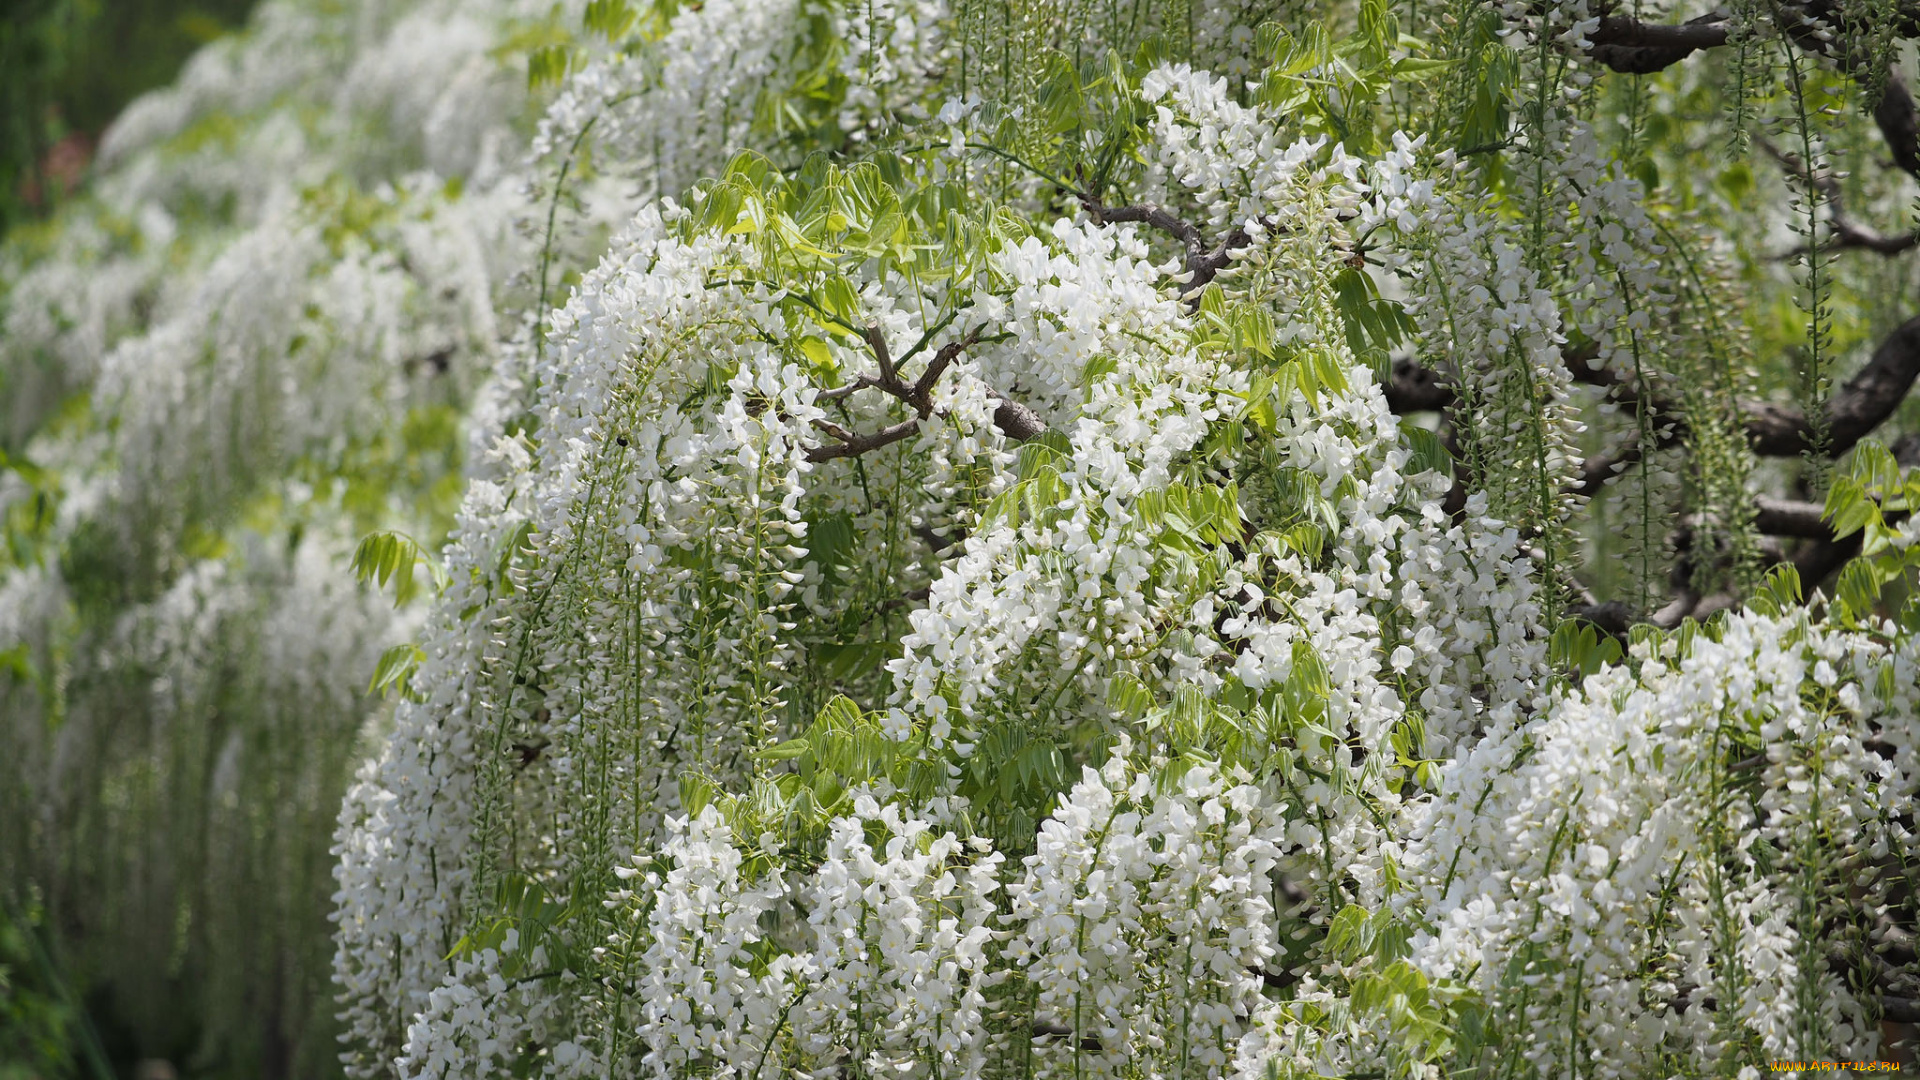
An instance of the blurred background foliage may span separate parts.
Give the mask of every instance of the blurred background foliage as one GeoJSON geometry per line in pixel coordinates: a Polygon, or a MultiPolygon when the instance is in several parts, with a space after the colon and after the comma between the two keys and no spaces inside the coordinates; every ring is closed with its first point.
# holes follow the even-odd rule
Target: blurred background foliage
{"type": "Polygon", "coordinates": [[[0,144],[0,175],[11,179],[0,191],[0,233],[24,219],[45,214],[80,181],[100,135],[122,108],[138,94],[169,83],[196,48],[243,25],[256,0],[6,0],[0,23],[0,117],[6,126],[0,144]]]}
{"type": "MultiPolygon", "coordinates": [[[[0,22],[0,179],[0,236],[22,222],[47,216],[82,184],[100,135],[125,105],[140,94],[170,82],[197,48],[242,26],[256,0],[7,0],[0,22]]],[[[108,1077],[115,1072],[64,967],[39,905],[0,904],[0,1080],[43,1080],[63,1076],[108,1077]]]]}

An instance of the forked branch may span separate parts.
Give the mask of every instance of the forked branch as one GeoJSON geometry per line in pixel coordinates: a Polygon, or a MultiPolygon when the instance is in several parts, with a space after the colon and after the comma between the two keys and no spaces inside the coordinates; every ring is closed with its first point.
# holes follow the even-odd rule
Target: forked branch
{"type": "MultiPolygon", "coordinates": [[[[831,421],[815,420],[814,427],[836,440],[828,444],[806,449],[807,460],[817,463],[860,455],[906,439],[918,431],[920,423],[936,413],[932,395],[939,379],[958,357],[979,341],[985,327],[978,327],[938,349],[919,378],[910,384],[901,378],[881,328],[870,324],[863,333],[879,367],[878,377],[864,375],[843,386],[823,391],[816,400],[841,400],[864,389],[878,389],[912,408],[916,415],[875,432],[859,434],[831,421]]],[[[1045,425],[1032,411],[995,391],[989,391],[998,404],[993,417],[995,426],[1010,439],[1023,442],[1046,430],[1045,425]]]]}

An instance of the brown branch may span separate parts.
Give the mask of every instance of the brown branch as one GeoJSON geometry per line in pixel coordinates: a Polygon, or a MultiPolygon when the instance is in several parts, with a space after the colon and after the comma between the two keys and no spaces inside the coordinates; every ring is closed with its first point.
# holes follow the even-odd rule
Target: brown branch
{"type": "Polygon", "coordinates": [[[1009,438],[1019,441],[1026,441],[1046,431],[1045,423],[1027,407],[992,390],[991,395],[999,403],[993,416],[994,425],[1009,438]]]}
{"type": "Polygon", "coordinates": [[[816,401],[827,401],[840,400],[850,396],[860,390],[879,387],[880,383],[868,376],[863,375],[858,377],[853,381],[839,386],[820,391],[816,396],[816,401]]]}
{"type": "MultiPolygon", "coordinates": [[[[1894,413],[1920,374],[1920,316],[1903,323],[1876,348],[1868,363],[1831,398],[1828,405],[1828,453],[1835,456],[1847,451],[1894,413]]],[[[1763,456],[1796,456],[1808,450],[1811,431],[1803,413],[1770,405],[1745,405],[1746,427],[1756,454],[1763,456]]]]}
{"type": "Polygon", "coordinates": [[[1861,535],[1857,533],[1842,540],[1814,540],[1805,545],[1792,559],[1796,571],[1805,588],[1811,590],[1817,587],[1858,553],[1861,545],[1861,535]]]}
{"type": "Polygon", "coordinates": [[[1875,104],[1873,115],[1897,167],[1920,179],[1920,122],[1916,118],[1915,100],[1904,79],[1897,70],[1890,70],[1885,75],[1880,98],[1875,104]]]}
{"type": "MultiPolygon", "coordinates": [[[[1727,45],[1730,31],[1729,17],[1717,10],[1679,25],[1647,23],[1625,16],[1608,14],[1588,37],[1592,59],[1621,73],[1644,74],[1662,70],[1700,51],[1727,45]]],[[[1894,166],[1920,179],[1920,115],[1911,92],[1898,70],[1878,72],[1881,93],[1873,105],[1873,117],[1888,147],[1894,166]]],[[[1832,0],[1815,0],[1790,7],[1778,17],[1790,37],[1805,51],[1832,57],[1849,75],[1864,82],[1870,58],[1854,48],[1834,49],[1835,43],[1811,32],[1815,21],[1840,27],[1846,37],[1852,38],[1843,13],[1832,0]]],[[[1920,5],[1905,3],[1899,7],[1893,33],[1904,38],[1920,35],[1920,5]]]]}
{"type": "MultiPolygon", "coordinates": [[[[932,391],[939,378],[958,356],[978,341],[985,325],[941,346],[919,379],[909,385],[900,379],[881,328],[871,324],[864,333],[881,370],[878,379],[864,374],[846,385],[820,392],[815,400],[841,400],[862,389],[877,388],[915,409],[916,416],[872,433],[856,433],[825,419],[814,420],[814,426],[837,441],[828,445],[806,448],[805,457],[815,463],[860,455],[908,438],[918,430],[919,423],[933,415],[932,391]]],[[[1034,412],[994,391],[988,391],[999,403],[994,414],[994,425],[1009,438],[1023,442],[1046,430],[1045,425],[1034,412]]]]}
{"type": "Polygon", "coordinates": [[[909,401],[923,419],[932,413],[931,392],[938,379],[957,357],[976,342],[984,329],[984,325],[971,331],[963,338],[950,342],[938,350],[925,371],[909,390],[909,401]]]}
{"type": "Polygon", "coordinates": [[[1443,375],[1406,358],[1402,358],[1394,362],[1390,379],[1383,388],[1390,410],[1397,415],[1426,411],[1444,410],[1452,404],[1454,395],[1450,384],[1443,375]]]}
{"type": "MultiPolygon", "coordinates": [[[[1225,236],[1216,247],[1209,251],[1198,227],[1155,203],[1108,207],[1093,195],[1082,193],[1079,197],[1083,208],[1096,225],[1133,222],[1146,224],[1170,235],[1182,245],[1186,275],[1185,292],[1190,298],[1190,304],[1197,304],[1198,293],[1231,263],[1234,252],[1251,244],[1252,237],[1245,227],[1236,227],[1225,236]]],[[[1262,218],[1262,226],[1271,226],[1262,218]]]]}
{"type": "Polygon", "coordinates": [[[1186,287],[1197,299],[1198,291],[1208,284],[1223,270],[1231,264],[1233,252],[1250,245],[1252,241],[1251,235],[1243,228],[1235,227],[1214,251],[1196,260],[1189,259],[1188,266],[1190,277],[1186,287]]]}
{"type": "MultiPolygon", "coordinates": [[[[1841,186],[1831,169],[1809,171],[1798,156],[1780,150],[1767,140],[1758,140],[1758,145],[1786,171],[1798,180],[1813,186],[1824,199],[1827,209],[1829,236],[1820,249],[1827,251],[1862,249],[1890,256],[1900,254],[1920,245],[1920,233],[1885,235],[1855,224],[1845,212],[1841,186]]],[[[1777,257],[1779,262],[1802,258],[1805,250],[1795,249],[1777,257]]]]}
{"type": "MultiPolygon", "coordinates": [[[[1047,1037],[1070,1038],[1074,1035],[1074,1030],[1063,1025],[1041,1021],[1034,1021],[1031,1026],[1032,1036],[1036,1038],[1047,1037]]],[[[1096,1036],[1090,1034],[1079,1037],[1079,1047],[1084,1053],[1105,1054],[1105,1047],[1096,1036]]]]}
{"type": "Polygon", "coordinates": [[[1833,540],[1833,530],[1826,520],[1824,505],[1817,503],[1778,499],[1760,495],[1756,500],[1755,530],[1763,534],[1829,541],[1833,540]]]}
{"type": "Polygon", "coordinates": [[[905,420],[871,434],[855,434],[817,420],[816,426],[835,429],[828,432],[841,441],[823,446],[809,448],[804,452],[807,460],[817,463],[840,458],[857,456],[902,440],[914,434],[918,430],[919,418],[905,420]]]}
{"type": "Polygon", "coordinates": [[[1831,217],[1832,236],[1827,246],[1829,250],[1863,249],[1889,256],[1901,254],[1920,245],[1920,232],[1895,235],[1882,234],[1855,225],[1850,221],[1836,214],[1831,217]]]}
{"type": "Polygon", "coordinates": [[[1752,528],[1769,536],[1798,536],[1804,540],[1834,540],[1834,528],[1826,520],[1826,508],[1822,503],[1785,500],[1760,496],[1755,501],[1752,528]]]}
{"type": "MultiPolygon", "coordinates": [[[[1832,58],[1843,71],[1863,86],[1877,77],[1881,92],[1873,104],[1873,117],[1889,149],[1894,166],[1920,179],[1920,123],[1916,122],[1915,102],[1899,70],[1886,65],[1876,71],[1869,67],[1877,58],[1847,43],[1837,50],[1834,45],[1853,42],[1854,35],[1846,24],[1845,13],[1836,8],[1834,0],[1816,0],[1804,6],[1809,19],[1788,19],[1783,23],[1789,35],[1803,50],[1832,58]],[[1842,28],[1841,43],[1814,33],[1817,22],[1842,28]]],[[[1920,34],[1920,6],[1910,3],[1902,5],[1893,29],[1897,37],[1910,37],[1920,34]]]]}
{"type": "Polygon", "coordinates": [[[1729,34],[1728,15],[1714,11],[1681,25],[1645,23],[1631,17],[1610,15],[1602,19],[1598,28],[1588,36],[1592,58],[1615,71],[1632,74],[1644,74],[1660,71],[1699,51],[1726,45],[1729,34]]]}
{"type": "Polygon", "coordinates": [[[1140,204],[1115,207],[1108,207],[1095,197],[1083,195],[1081,199],[1082,206],[1097,225],[1128,223],[1144,223],[1169,234],[1180,242],[1190,265],[1205,254],[1204,242],[1197,227],[1164,208],[1154,204],[1140,204]]]}
{"type": "Polygon", "coordinates": [[[890,351],[883,332],[877,324],[869,324],[866,329],[865,336],[878,364],[880,371],[879,385],[890,393],[900,396],[901,386],[891,360],[890,351]]]}
{"type": "MultiPolygon", "coordinates": [[[[1893,414],[1920,376],[1920,316],[1899,325],[1875,350],[1869,361],[1830,398],[1828,405],[1828,454],[1836,456],[1852,448],[1893,414]]],[[[1764,457],[1797,457],[1808,450],[1811,430],[1802,411],[1768,402],[1747,401],[1738,406],[1753,452],[1764,457]]],[[[1609,388],[1616,399],[1637,406],[1641,404],[1622,373],[1594,370],[1580,362],[1578,350],[1568,350],[1569,368],[1579,380],[1609,388]]],[[[1668,445],[1684,433],[1684,413],[1676,402],[1654,397],[1644,403],[1664,423],[1659,445],[1668,445]]],[[[1394,383],[1410,387],[1442,382],[1442,377],[1409,363],[1405,372],[1396,369],[1394,383]]],[[[1420,408],[1440,408],[1451,404],[1453,397],[1438,385],[1419,398],[1420,408]]],[[[1612,461],[1628,460],[1622,455],[1615,455],[1612,461]]],[[[1389,394],[1390,408],[1396,398],[1389,394]]]]}
{"type": "Polygon", "coordinates": [[[1649,616],[1647,621],[1660,629],[1670,630],[1680,625],[1683,620],[1691,615],[1700,602],[1700,596],[1690,589],[1682,589],[1677,597],[1667,605],[1649,616]]]}

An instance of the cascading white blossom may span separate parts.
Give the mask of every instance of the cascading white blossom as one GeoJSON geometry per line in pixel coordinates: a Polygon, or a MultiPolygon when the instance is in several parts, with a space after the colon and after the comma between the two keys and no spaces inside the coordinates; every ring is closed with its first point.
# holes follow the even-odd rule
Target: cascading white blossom
{"type": "Polygon", "coordinates": [[[1799,616],[1731,618],[1715,638],[1640,650],[1635,665],[1601,672],[1531,723],[1478,745],[1449,770],[1436,799],[1416,812],[1408,848],[1416,887],[1400,901],[1420,909],[1428,926],[1411,942],[1415,959],[1430,975],[1475,985],[1494,1005],[1490,1021],[1533,1033],[1527,1054],[1545,1072],[1590,1060],[1602,1075],[1642,1075],[1669,1053],[1720,1059],[1736,1032],[1753,1034],[1773,1059],[1809,1057],[1802,992],[1816,996],[1823,1038],[1841,1054],[1870,1057],[1876,1035],[1851,991],[1828,974],[1803,970],[1809,958],[1824,965],[1823,947],[1804,948],[1803,891],[1858,859],[1882,859],[1908,830],[1875,823],[1911,804],[1916,782],[1906,748],[1915,740],[1911,646],[1892,651],[1867,636],[1831,632],[1799,616]],[[1826,830],[1845,839],[1828,864],[1768,865],[1826,830]],[[1736,754],[1755,780],[1745,786],[1719,770],[1736,754]]]}
{"type": "MultiPolygon", "coordinates": [[[[450,565],[456,584],[388,757],[365,775],[342,820],[341,975],[359,1039],[377,1051],[396,1003],[421,1011],[407,1046],[467,1045],[483,1035],[432,1003],[466,999],[471,969],[447,966],[443,944],[471,933],[494,880],[556,874],[578,891],[594,880],[645,915],[619,922],[597,955],[648,1001],[637,1029],[619,1028],[622,1006],[576,1006],[568,1042],[595,1056],[634,1052],[661,1074],[847,1059],[985,1076],[1024,1041],[1006,1028],[1013,998],[983,994],[984,963],[1035,986],[1049,1018],[1027,1009],[1026,1024],[1058,1024],[1065,991],[1039,958],[1063,946],[1038,883],[1105,850],[1087,831],[1033,855],[1011,911],[995,920],[1026,946],[976,954],[947,977],[884,935],[847,954],[880,880],[924,880],[909,839],[928,834],[903,792],[824,825],[823,861],[803,872],[780,869],[776,834],[737,836],[711,807],[681,809],[688,768],[723,786],[753,783],[750,751],[788,726],[778,715],[800,690],[791,587],[826,571],[803,548],[826,510],[858,502],[859,472],[802,452],[886,423],[887,413],[815,384],[777,350],[821,310],[807,279],[768,289],[769,248],[747,239],[775,229],[780,186],[750,164],[681,207],[649,210],[557,318],[534,413],[538,452],[503,434],[501,479],[476,486],[450,565]],[[857,903],[838,885],[862,821],[898,836],[857,903]],[[634,881],[660,821],[690,831],[661,850],[671,867],[634,881]],[[945,1044],[893,1040],[914,1015],[955,1021],[945,1044]],[[506,869],[504,814],[542,822],[506,869]],[[903,969],[923,972],[912,992],[974,995],[944,1006],[901,1003],[903,969]],[[884,1016],[836,1038],[827,1020],[891,1000],[884,1016]],[[443,867],[431,883],[392,888],[427,865],[443,867]],[[829,398],[855,409],[843,426],[820,408],[829,398]]],[[[1109,1019],[1073,1019],[1070,1045],[1106,1037],[1102,1068],[1120,1068],[1183,1001],[1186,1034],[1136,1052],[1227,1069],[1258,998],[1258,966],[1273,954],[1269,874],[1286,873],[1310,893],[1376,905],[1395,890],[1389,830],[1411,762],[1492,721],[1516,724],[1545,668],[1528,560],[1513,531],[1477,515],[1461,526],[1420,508],[1437,481],[1414,466],[1370,373],[1347,356],[1327,287],[1286,299],[1273,341],[1325,354],[1316,397],[1282,397],[1269,420],[1278,487],[1247,494],[1262,514],[1321,513],[1329,531],[1316,543],[1250,533],[1235,502],[1190,463],[1203,442],[1265,402],[1228,350],[1193,336],[1190,306],[1134,228],[1067,221],[991,249],[931,299],[957,313],[922,335],[922,352],[947,356],[913,448],[930,448],[940,476],[995,475],[968,488],[936,482],[918,516],[946,516],[968,533],[932,573],[925,608],[912,613],[872,735],[956,756],[934,788],[965,815],[965,774],[1019,721],[1014,702],[1071,702],[1060,717],[1105,715],[1123,682],[1163,700],[1184,685],[1271,703],[1248,712],[1254,739],[1294,762],[1263,785],[1218,785],[1204,769],[1167,801],[1152,798],[1149,771],[1124,781],[1150,834],[1130,850],[1165,868],[1103,870],[1085,904],[1140,873],[1152,917],[1115,926],[1110,961],[1087,989],[1109,1019]],[[996,416],[1007,395],[1021,394],[1047,437],[1014,454],[996,416]],[[1516,693],[1497,705],[1449,690],[1462,664],[1516,693]],[[1192,941],[1197,967],[1148,975],[1165,934],[1192,941]],[[1202,558],[1168,558],[1164,537],[1176,515],[1189,521],[1202,558]],[[1283,691],[1319,702],[1315,716],[1290,715],[1283,691]],[[1397,603],[1425,616],[1418,627],[1382,618],[1397,603]],[[1198,924],[1178,906],[1204,893],[1198,924]],[[1427,715],[1407,726],[1410,699],[1427,715]]],[[[1377,167],[1300,143],[1229,221],[1263,230],[1222,281],[1227,295],[1274,305],[1283,274],[1313,281],[1311,250],[1344,234],[1347,213],[1402,218],[1411,144],[1377,167]]],[[[910,279],[854,286],[868,341],[916,337],[910,279]]],[[[1268,117],[1242,110],[1248,155],[1279,142],[1268,117]]],[[[515,1009],[534,999],[577,1001],[562,982],[515,986],[515,1009]]],[[[889,378],[831,343],[844,380],[889,378]]],[[[1169,143],[1210,121],[1166,113],[1169,143]]],[[[434,1059],[409,1050],[399,1060],[409,1076],[434,1059]]],[[[1154,79],[1213,83],[1168,69],[1154,79]]],[[[910,935],[931,924],[902,912],[910,935]]]]}
{"type": "MultiPolygon", "coordinates": [[[[1763,1061],[1881,1054],[1880,1001],[1846,972],[1897,914],[1916,783],[1918,655],[1910,632],[1857,613],[1819,621],[1777,578],[1751,610],[1621,639],[1626,655],[1601,664],[1570,620],[1590,392],[1691,390],[1685,288],[1665,259],[1675,226],[1604,143],[1587,57],[1603,13],[1587,0],[1422,12],[1367,0],[1317,26],[1255,4],[732,0],[547,9],[522,3],[309,6],[275,0],[247,35],[204,52],[176,87],[135,105],[106,141],[96,205],[60,232],[54,257],[5,265],[8,387],[0,507],[49,553],[0,565],[0,686],[11,769],[52,779],[1,806],[50,831],[66,783],[188,793],[163,829],[235,838],[236,853],[181,872],[273,880],[248,837],[321,817],[369,713],[389,724],[334,821],[333,971],[350,1077],[865,1077],[1750,1076],[1763,1061]],[[426,622],[386,612],[335,570],[368,527],[447,537],[426,622]],[[1481,61],[1437,55],[1404,29],[1502,57],[1488,82],[1510,139],[1464,148],[1420,88],[1481,61]],[[1436,432],[1395,417],[1382,384],[1396,358],[1441,369],[1453,402],[1436,432]],[[88,774],[126,700],[153,731],[88,774]],[[361,691],[379,644],[418,631],[383,660],[392,717],[361,691]],[[333,741],[323,754],[289,732],[302,716],[333,741]],[[553,95],[535,120],[520,86],[553,95]]],[[[1748,452],[1730,444],[1695,458],[1732,470],[1691,528],[1739,538],[1748,452]]],[[[1740,437],[1690,414],[1692,448],[1740,437]]],[[[237,971],[250,941],[215,943],[237,971]]]]}
{"type": "Polygon", "coordinates": [[[336,1054],[324,1005],[328,841],[342,790],[384,710],[365,690],[379,652],[418,624],[355,586],[345,568],[357,538],[374,526],[430,534],[459,472],[458,415],[497,360],[530,246],[515,224],[529,209],[509,171],[522,152],[520,74],[496,49],[529,9],[522,5],[379,5],[264,4],[249,28],[199,53],[177,83],[135,103],[106,135],[88,194],[64,207],[39,246],[10,243],[0,261],[6,328],[0,332],[0,440],[7,447],[0,516],[9,526],[0,587],[23,602],[0,629],[0,653],[22,658],[0,687],[0,724],[9,753],[3,814],[19,838],[0,854],[0,877],[40,889],[69,926],[88,926],[70,955],[142,1047],[174,1046],[191,1029],[203,1055],[309,1074],[336,1054]],[[14,544],[20,521],[32,522],[30,547],[14,544]]]}
{"type": "MultiPolygon", "coordinates": [[[[495,443],[508,469],[476,489],[455,569],[439,632],[475,650],[465,662],[423,669],[405,731],[344,816],[342,975],[364,1037],[396,1003],[419,1011],[399,1067],[441,1075],[425,1046],[503,1046],[471,1005],[484,970],[424,949],[485,926],[492,882],[546,880],[570,915],[537,931],[551,950],[585,933],[593,948],[503,992],[560,1027],[530,1044],[547,1072],[628,1062],[662,1076],[853,1070],[925,1075],[1286,1074],[1360,1069],[1419,1076],[1450,1053],[1469,1064],[1520,1046],[1529,1071],[1639,1075],[1659,1061],[1809,1052],[1805,1030],[1868,1054],[1863,1006],[1794,935],[1829,910],[1844,854],[1814,838],[1905,804],[1911,784],[1880,755],[1904,706],[1794,707],[1824,677],[1761,642],[1833,640],[1808,624],[1752,616],[1653,643],[1574,690],[1548,659],[1568,551],[1539,544],[1578,505],[1561,497],[1577,428],[1563,353],[1569,331],[1597,343],[1596,368],[1646,360],[1619,332],[1662,302],[1654,230],[1579,126],[1543,128],[1541,154],[1598,231],[1555,226],[1574,258],[1543,265],[1537,236],[1474,193],[1469,171],[1402,134],[1372,159],[1289,133],[1285,120],[1193,66],[1161,65],[1139,78],[1146,210],[1083,200],[1086,215],[988,235],[931,283],[836,256],[842,234],[915,211],[872,173],[812,168],[782,179],[756,159],[643,217],[557,317],[531,423],[495,443]],[[1432,446],[1404,433],[1352,345],[1353,268],[1404,287],[1415,341],[1443,351],[1493,411],[1475,414],[1513,492],[1476,493],[1449,516],[1432,446]],[[855,652],[817,618],[844,625],[858,520],[926,543],[878,584],[925,596],[855,652]],[[1102,761],[1034,819],[1004,818],[994,799],[1050,773],[1043,734],[1121,724],[1102,761]],[[1827,751],[1812,800],[1799,750],[1763,758],[1748,814],[1728,813],[1726,788],[1681,784],[1789,731],[1827,751]],[[876,708],[806,725],[819,665],[840,660],[876,708]],[[1751,677],[1765,666],[1776,703],[1715,704],[1686,679],[1751,677]],[[450,867],[424,906],[374,884],[423,863],[450,867]],[[1233,238],[1216,252],[1180,233],[1181,260],[1156,262],[1149,229],[1175,219],[1200,236],[1233,238]],[[425,744],[458,764],[415,791],[407,758],[425,744]],[[1795,877],[1758,850],[1823,851],[1795,877]],[[883,428],[898,458],[858,447],[883,428]],[[906,504],[875,510],[876,483],[906,504]],[[408,989],[381,984],[398,957],[408,989]]],[[[1859,635],[1845,651],[1862,686],[1895,653],[1859,635]]],[[[964,103],[936,121],[970,140],[964,103]]]]}
{"type": "Polygon", "coordinates": [[[859,145],[872,133],[905,118],[919,118],[941,67],[952,60],[941,28],[948,11],[938,0],[863,0],[859,3],[815,5],[789,0],[714,0],[676,12],[657,41],[642,49],[603,50],[590,55],[568,79],[542,121],[532,147],[535,158],[566,159],[587,136],[654,195],[673,195],[720,168],[731,154],[753,145],[757,133],[795,129],[808,135],[801,145],[859,145]],[[821,92],[830,79],[844,86],[838,94],[821,92]],[[824,125],[826,134],[806,132],[807,125],[824,125]]]}
{"type": "Polygon", "coordinates": [[[1261,998],[1262,972],[1279,950],[1269,878],[1285,846],[1285,822],[1269,795],[1243,777],[1219,777],[1204,766],[1185,773],[1169,792],[1155,792],[1156,773],[1129,762],[1123,748],[1099,772],[1089,768],[1042,828],[1022,878],[1010,884],[1010,920],[1017,926],[1006,957],[1033,987],[1034,1018],[1065,1029],[1064,1038],[1046,1043],[1044,1072],[1065,1072],[1076,1062],[1102,1072],[1187,1070],[1217,1076],[1231,1059],[1250,1011],[1261,998]]]}

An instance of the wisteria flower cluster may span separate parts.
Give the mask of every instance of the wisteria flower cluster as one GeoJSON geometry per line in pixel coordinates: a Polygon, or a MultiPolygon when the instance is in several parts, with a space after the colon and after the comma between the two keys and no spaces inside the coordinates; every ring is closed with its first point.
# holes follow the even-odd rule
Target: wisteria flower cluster
{"type": "MultiPolygon", "coordinates": [[[[1693,48],[1790,49],[1806,248],[1801,272],[1749,274],[1806,293],[1808,490],[1834,484],[1819,536],[1863,536],[1829,599],[1762,565],[1753,425],[1787,406],[1736,401],[1748,381],[1715,307],[1748,238],[1718,239],[1632,148],[1652,82],[1619,107],[1600,70],[1681,46],[1594,2],[1474,4],[780,0],[316,7],[276,0],[247,37],[204,53],[177,87],[137,104],[108,139],[97,205],[63,226],[55,256],[7,265],[7,371],[46,356],[5,407],[0,478],[0,699],[17,762],[55,779],[0,806],[43,824],[0,857],[44,868],[84,838],[56,820],[64,782],[181,803],[159,846],[306,830],[304,875],[331,867],[333,1058],[352,1078],[1754,1076],[1771,1061],[1894,1056],[1912,994],[1920,617],[1894,617],[1914,532],[1898,459],[1873,449],[1840,473],[1817,459],[1834,345],[1820,207],[1832,197],[1800,64],[1855,65],[1826,24],[1704,14],[1672,35],[1693,48]],[[1596,592],[1627,582],[1638,603],[1614,626],[1596,592]],[[1665,576],[1688,598],[1670,619],[1647,600],[1665,576]],[[365,583],[398,582],[399,610],[351,584],[348,554],[365,583]],[[153,734],[113,748],[122,702],[153,734]],[[1680,476],[1686,513],[1655,497],[1680,476]]],[[[177,871],[212,882],[276,880],[249,840],[177,871]]]]}
{"type": "Polygon", "coordinates": [[[1750,1062],[1822,1040],[1868,1052],[1864,1006],[1793,931],[1831,911],[1844,852],[1810,837],[1865,817],[1893,830],[1911,783],[1867,746],[1907,712],[1848,693],[1814,709],[1793,650],[1834,651],[1861,684],[1901,667],[1898,649],[1781,615],[1658,640],[1580,688],[1560,686],[1548,632],[1565,584],[1540,538],[1578,504],[1531,501],[1538,477],[1565,478],[1575,435],[1562,348],[1608,304],[1660,302],[1651,232],[1575,131],[1547,128],[1554,169],[1592,169],[1593,214],[1634,226],[1590,261],[1544,265],[1449,156],[1402,135],[1371,159],[1311,136],[1192,65],[1154,65],[1122,89],[1142,110],[1143,203],[1024,223],[951,216],[943,159],[781,173],[757,156],[643,215],[555,317],[532,416],[492,452],[511,467],[472,489],[430,655],[388,754],[365,774],[343,818],[339,968],[360,1046],[388,1049],[403,1075],[525,1069],[735,1076],[832,1071],[921,1075],[1400,1073],[1514,1052],[1533,1070],[1637,1075],[1668,1060],[1750,1062]],[[1372,343],[1346,256],[1359,251],[1407,290],[1404,333],[1450,355],[1491,411],[1476,413],[1514,486],[1443,511],[1446,455],[1398,425],[1357,346],[1372,343]],[[547,951],[502,983],[486,926],[510,925],[547,951]],[[516,881],[538,882],[562,915],[532,922],[486,899],[516,881]],[[1793,744],[1836,753],[1810,802],[1793,744]],[[492,1024],[495,1012],[542,1016],[545,1037],[492,1024]],[[1739,700],[1682,689],[1747,674],[1739,700]],[[1168,263],[1144,225],[1185,245],[1168,263]],[[933,238],[939,272],[904,237],[933,238]],[[1757,745],[1779,757],[1727,771],[1757,745]],[[1065,759],[1093,759],[1072,786],[1065,759]]]}

